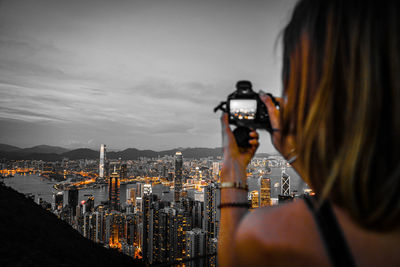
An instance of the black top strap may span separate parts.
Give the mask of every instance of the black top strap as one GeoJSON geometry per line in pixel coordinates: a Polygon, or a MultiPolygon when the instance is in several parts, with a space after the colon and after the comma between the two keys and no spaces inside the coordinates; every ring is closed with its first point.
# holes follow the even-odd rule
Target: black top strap
{"type": "Polygon", "coordinates": [[[305,201],[308,207],[313,215],[317,225],[323,242],[330,258],[332,265],[336,267],[340,266],[351,267],[356,266],[355,262],[345,238],[345,237],[338,223],[331,206],[329,201],[324,201],[318,210],[310,197],[305,197],[305,201]]]}

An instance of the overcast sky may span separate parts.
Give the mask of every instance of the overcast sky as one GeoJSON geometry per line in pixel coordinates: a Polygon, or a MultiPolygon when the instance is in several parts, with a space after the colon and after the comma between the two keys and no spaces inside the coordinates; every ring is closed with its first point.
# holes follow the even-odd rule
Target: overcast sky
{"type": "MultiPolygon", "coordinates": [[[[0,143],[26,147],[42,144],[55,145],[71,148],[83,147],[98,148],[102,142],[112,149],[134,148],[160,150],[179,147],[221,147],[219,115],[212,112],[215,106],[233,91],[237,80],[250,79],[255,89],[263,89],[277,95],[281,94],[281,51],[279,34],[287,22],[295,0],[242,0],[194,0],[158,0],[103,0],[1,0],[0,8],[0,143]]],[[[260,152],[269,152],[273,149],[265,132],[261,138],[260,152]]]]}

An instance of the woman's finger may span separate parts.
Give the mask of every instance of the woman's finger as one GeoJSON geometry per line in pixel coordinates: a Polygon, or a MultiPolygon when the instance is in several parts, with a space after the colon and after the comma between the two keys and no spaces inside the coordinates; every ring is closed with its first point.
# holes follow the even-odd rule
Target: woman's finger
{"type": "Polygon", "coordinates": [[[259,136],[257,132],[255,131],[251,131],[249,135],[251,138],[256,139],[258,140],[259,138],[259,136]]]}
{"type": "Polygon", "coordinates": [[[253,146],[254,145],[258,146],[259,144],[258,140],[254,139],[250,139],[252,140],[249,140],[249,144],[253,146]]]}

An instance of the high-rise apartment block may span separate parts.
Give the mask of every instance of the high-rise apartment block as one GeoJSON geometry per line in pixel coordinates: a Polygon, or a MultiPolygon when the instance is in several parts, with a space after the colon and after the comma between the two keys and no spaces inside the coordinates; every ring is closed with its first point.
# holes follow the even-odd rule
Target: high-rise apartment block
{"type": "Polygon", "coordinates": [[[251,204],[251,208],[258,208],[259,206],[259,192],[256,190],[252,190],[254,191],[249,192],[249,197],[251,204]]]}
{"type": "Polygon", "coordinates": [[[270,178],[261,178],[260,181],[260,205],[261,207],[270,206],[271,204],[271,182],[270,178]]]}
{"type": "MultiPolygon", "coordinates": [[[[197,228],[195,228],[191,230],[186,232],[186,257],[190,259],[191,258],[200,257],[206,255],[206,245],[207,235],[205,231],[201,229],[197,228]]],[[[187,264],[188,267],[198,267],[205,266],[205,258],[200,258],[198,259],[193,261],[189,261],[187,264]]]]}
{"type": "Polygon", "coordinates": [[[174,200],[176,203],[180,201],[182,189],[183,179],[183,157],[181,152],[176,152],[175,157],[175,168],[174,187],[174,200]]]}

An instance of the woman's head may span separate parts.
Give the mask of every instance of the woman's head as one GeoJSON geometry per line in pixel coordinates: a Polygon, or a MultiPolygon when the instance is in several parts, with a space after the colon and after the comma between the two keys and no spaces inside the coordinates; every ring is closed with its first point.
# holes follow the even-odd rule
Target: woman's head
{"type": "Polygon", "coordinates": [[[282,75],[284,88],[283,95],[285,102],[282,119],[282,143],[288,135],[295,135],[298,158],[304,167],[305,174],[318,194],[331,197],[333,201],[349,211],[352,217],[366,227],[384,230],[390,230],[397,226],[400,219],[400,39],[400,18],[398,1],[346,0],[302,0],[296,5],[291,20],[284,30],[283,39],[284,58],[282,75]]]}

